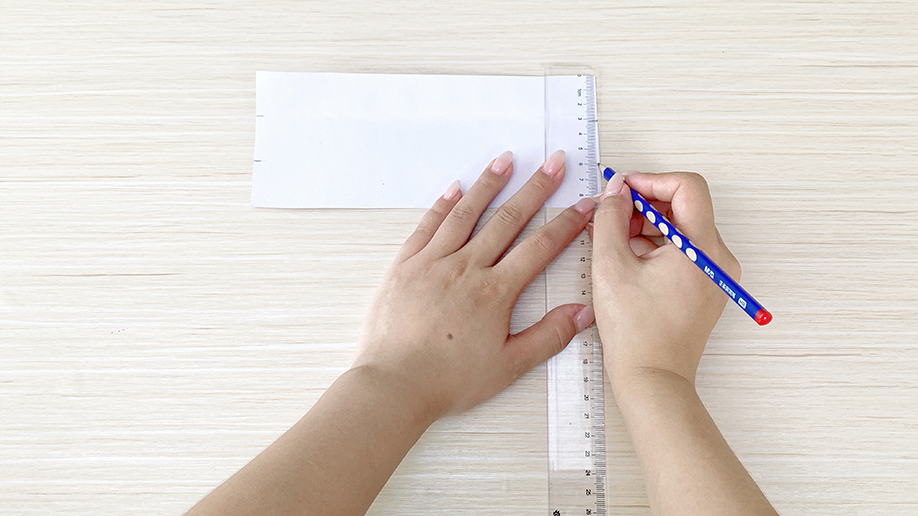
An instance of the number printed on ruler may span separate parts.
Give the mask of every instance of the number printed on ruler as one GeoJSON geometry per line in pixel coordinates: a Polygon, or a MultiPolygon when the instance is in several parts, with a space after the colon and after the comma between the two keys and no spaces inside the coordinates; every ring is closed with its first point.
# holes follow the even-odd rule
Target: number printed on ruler
{"type": "Polygon", "coordinates": [[[583,87],[577,90],[578,99],[577,106],[583,110],[583,116],[577,118],[582,123],[578,135],[584,143],[578,145],[576,158],[578,181],[582,183],[580,197],[591,197],[599,193],[599,180],[598,167],[599,163],[596,107],[595,94],[595,82],[593,76],[584,77],[585,81],[583,87]]]}

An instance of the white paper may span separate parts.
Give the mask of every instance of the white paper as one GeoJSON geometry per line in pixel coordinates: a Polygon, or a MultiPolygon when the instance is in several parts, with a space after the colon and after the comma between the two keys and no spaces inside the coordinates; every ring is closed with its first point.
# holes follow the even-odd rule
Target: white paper
{"type": "MultiPolygon", "coordinates": [[[[305,73],[258,72],[256,78],[256,134],[252,197],[252,206],[284,208],[427,208],[458,178],[466,192],[492,159],[508,149],[514,153],[514,173],[510,182],[491,205],[499,206],[524,184],[551,152],[560,148],[572,155],[563,137],[547,136],[547,126],[564,127],[564,117],[576,116],[567,109],[551,109],[546,104],[546,86],[553,92],[568,77],[469,76],[305,73]],[[546,122],[546,112],[554,120],[546,122]]],[[[577,202],[579,185],[567,180],[546,205],[550,207],[567,207],[577,202]]]]}

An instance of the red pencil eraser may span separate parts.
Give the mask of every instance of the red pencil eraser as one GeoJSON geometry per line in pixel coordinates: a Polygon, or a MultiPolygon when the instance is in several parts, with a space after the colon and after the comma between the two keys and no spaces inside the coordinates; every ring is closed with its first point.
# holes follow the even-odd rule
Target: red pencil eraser
{"type": "Polygon", "coordinates": [[[756,313],[755,320],[759,325],[765,325],[769,323],[773,318],[772,314],[763,308],[756,313]]]}

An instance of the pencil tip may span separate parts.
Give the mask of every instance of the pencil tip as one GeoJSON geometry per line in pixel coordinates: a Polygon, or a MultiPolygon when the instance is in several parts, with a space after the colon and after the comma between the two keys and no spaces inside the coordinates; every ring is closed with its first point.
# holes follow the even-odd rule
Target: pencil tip
{"type": "Polygon", "coordinates": [[[615,176],[615,171],[609,167],[603,167],[601,164],[600,166],[603,170],[603,176],[607,181],[611,179],[614,174],[615,176]]]}

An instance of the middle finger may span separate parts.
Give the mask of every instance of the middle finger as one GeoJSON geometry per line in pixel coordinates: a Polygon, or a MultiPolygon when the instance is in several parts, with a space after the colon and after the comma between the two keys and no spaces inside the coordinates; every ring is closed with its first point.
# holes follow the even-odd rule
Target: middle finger
{"type": "Polygon", "coordinates": [[[563,178],[565,170],[564,162],[565,154],[560,150],[552,154],[532,177],[507,201],[497,210],[468,245],[469,251],[482,266],[492,266],[503,254],[523,229],[532,217],[559,186],[563,178]]]}

